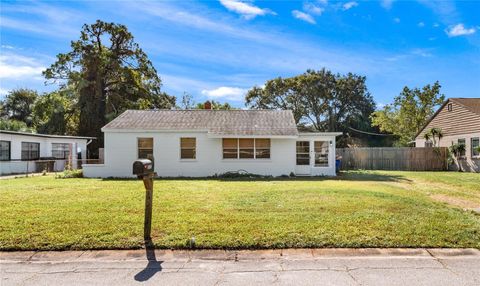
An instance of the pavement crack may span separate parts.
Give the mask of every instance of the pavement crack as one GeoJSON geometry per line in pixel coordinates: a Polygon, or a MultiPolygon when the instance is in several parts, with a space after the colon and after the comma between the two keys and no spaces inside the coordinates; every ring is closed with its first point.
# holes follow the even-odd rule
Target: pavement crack
{"type": "Polygon", "coordinates": [[[226,267],[225,262],[224,262],[220,271],[218,274],[218,277],[216,281],[215,282],[214,286],[218,286],[219,284],[222,280],[223,279],[226,267]]]}
{"type": "Polygon", "coordinates": [[[347,275],[349,275],[356,284],[361,286],[362,284],[351,272],[352,270],[356,270],[352,268],[352,269],[347,267],[345,273],[346,271],[347,275]]]}
{"type": "Polygon", "coordinates": [[[193,260],[189,257],[187,261],[184,262],[186,263],[183,263],[181,267],[177,269],[176,273],[177,271],[177,273],[186,268],[184,267],[193,260]]]}
{"type": "Polygon", "coordinates": [[[449,268],[447,264],[446,264],[440,259],[433,254],[431,252],[429,249],[426,249],[426,252],[445,269],[449,271],[458,277],[461,277],[461,275],[455,271],[454,271],[450,268],[449,268]]]}

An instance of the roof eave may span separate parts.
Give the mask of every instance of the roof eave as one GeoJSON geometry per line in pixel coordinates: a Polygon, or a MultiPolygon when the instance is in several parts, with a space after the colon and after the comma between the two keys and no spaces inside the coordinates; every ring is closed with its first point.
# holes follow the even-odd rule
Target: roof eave
{"type": "Polygon", "coordinates": [[[255,135],[235,134],[222,134],[208,133],[208,138],[218,139],[223,138],[260,138],[281,139],[294,139],[298,138],[298,135],[293,134],[289,135],[273,135],[263,134],[255,135]]]}

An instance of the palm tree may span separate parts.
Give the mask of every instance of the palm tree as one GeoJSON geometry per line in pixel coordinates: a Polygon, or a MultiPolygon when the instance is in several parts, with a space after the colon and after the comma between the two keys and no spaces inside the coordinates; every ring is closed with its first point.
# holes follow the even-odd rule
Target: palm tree
{"type": "Polygon", "coordinates": [[[455,160],[458,167],[458,171],[460,172],[464,172],[463,171],[461,164],[459,160],[462,154],[465,153],[466,149],[465,144],[458,144],[458,143],[450,146],[449,149],[450,153],[453,154],[455,160]]]}
{"type": "Polygon", "coordinates": [[[431,137],[431,134],[428,130],[424,135],[425,142],[426,141],[430,141],[431,137]]]}
{"type": "Polygon", "coordinates": [[[443,137],[443,133],[441,129],[439,128],[431,128],[430,131],[431,134],[433,139],[434,145],[435,147],[437,142],[435,139],[436,138],[438,138],[438,148],[440,145],[440,141],[443,137]]]}
{"type": "Polygon", "coordinates": [[[428,141],[431,139],[433,142],[433,147],[437,147],[441,146],[440,145],[440,141],[443,137],[443,133],[441,129],[439,128],[432,128],[428,130],[424,135],[425,140],[428,141]],[[437,146],[437,141],[439,145],[437,146]],[[436,139],[437,137],[438,139],[438,141],[436,139]]]}

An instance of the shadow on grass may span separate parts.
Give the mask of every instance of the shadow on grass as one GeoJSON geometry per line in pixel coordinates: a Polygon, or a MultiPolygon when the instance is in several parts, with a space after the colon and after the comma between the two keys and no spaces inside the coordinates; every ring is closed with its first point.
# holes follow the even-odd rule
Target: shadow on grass
{"type": "Polygon", "coordinates": [[[162,265],[163,261],[157,261],[155,254],[155,250],[152,241],[148,242],[145,242],[146,250],[146,255],[148,262],[147,266],[141,271],[134,276],[134,280],[141,282],[146,281],[153,277],[157,272],[161,272],[162,268],[161,263],[162,265]]]}
{"type": "MultiPolygon", "coordinates": [[[[402,175],[381,173],[373,173],[361,171],[356,171],[352,172],[339,172],[336,177],[322,176],[298,176],[294,177],[284,176],[277,177],[265,176],[260,176],[254,175],[254,176],[224,177],[155,177],[156,180],[174,181],[178,180],[201,181],[209,180],[213,181],[230,182],[254,182],[283,181],[291,181],[312,182],[330,180],[364,181],[374,181],[397,182],[410,182],[411,180],[402,175]]],[[[121,180],[130,181],[134,181],[139,180],[134,178],[105,178],[101,181],[117,181],[121,180]]]]}

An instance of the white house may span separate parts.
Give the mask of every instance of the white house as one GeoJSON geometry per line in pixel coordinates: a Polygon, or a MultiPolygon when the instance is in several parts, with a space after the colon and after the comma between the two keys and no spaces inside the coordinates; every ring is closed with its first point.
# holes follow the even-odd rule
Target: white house
{"type": "Polygon", "coordinates": [[[133,177],[132,165],[135,160],[153,155],[155,170],[160,177],[201,177],[243,170],[254,174],[279,176],[293,173],[297,175],[322,175],[335,176],[335,137],[342,133],[299,133],[291,111],[269,110],[152,110],[148,111],[128,110],[102,128],[104,135],[104,164],[88,164],[83,166],[84,177],[133,177]]]}
{"type": "Polygon", "coordinates": [[[55,171],[62,171],[67,161],[71,163],[72,168],[77,168],[78,159],[84,160],[88,157],[86,151],[87,145],[95,138],[91,137],[67,136],[39,134],[12,131],[0,130],[0,175],[16,174],[30,172],[41,172],[49,160],[55,171]]]}

